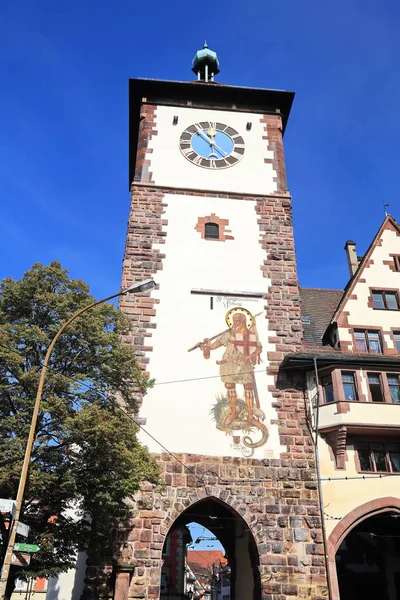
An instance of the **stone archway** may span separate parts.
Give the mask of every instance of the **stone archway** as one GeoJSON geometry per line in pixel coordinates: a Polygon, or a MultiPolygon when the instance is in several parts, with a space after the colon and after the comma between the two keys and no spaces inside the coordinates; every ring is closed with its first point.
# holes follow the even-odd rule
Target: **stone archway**
{"type": "Polygon", "coordinates": [[[175,528],[179,528],[195,521],[213,533],[221,543],[225,549],[231,571],[231,600],[261,600],[261,581],[259,569],[259,555],[256,540],[252,532],[250,524],[233,508],[225,502],[214,496],[206,496],[191,505],[178,515],[170,527],[169,532],[175,528]]]}
{"type": "Polygon", "coordinates": [[[338,548],[349,533],[358,525],[363,521],[377,515],[387,512],[400,513],[400,498],[390,497],[385,497],[370,501],[355,508],[342,519],[334,529],[327,540],[328,562],[328,576],[330,581],[331,593],[331,600],[340,600],[339,586],[335,559],[338,548]]]}
{"type": "Polygon", "coordinates": [[[180,488],[179,498],[172,495],[172,489],[167,489],[155,499],[152,493],[147,506],[145,496],[139,500],[140,506],[131,520],[129,530],[125,530],[119,559],[116,569],[114,600],[125,600],[129,597],[155,599],[160,598],[161,573],[163,564],[162,550],[168,533],[174,526],[187,523],[194,520],[205,524],[210,531],[217,531],[207,515],[211,514],[221,520],[228,520],[236,527],[226,528],[221,537],[219,530],[217,536],[226,550],[232,567],[234,594],[231,599],[240,600],[261,600],[261,579],[259,565],[259,548],[263,541],[261,529],[249,507],[240,503],[237,499],[216,486],[207,486],[203,488],[192,489],[180,488]],[[239,564],[241,573],[244,567],[244,576],[239,576],[239,564]],[[249,587],[253,591],[249,595],[249,587]]]}

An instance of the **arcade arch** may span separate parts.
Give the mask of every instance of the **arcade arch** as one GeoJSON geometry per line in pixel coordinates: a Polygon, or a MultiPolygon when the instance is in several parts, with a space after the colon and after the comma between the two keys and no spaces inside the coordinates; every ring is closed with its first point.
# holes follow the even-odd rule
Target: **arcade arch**
{"type": "Polygon", "coordinates": [[[357,597],[367,600],[378,597],[384,600],[397,600],[400,596],[400,498],[389,497],[374,500],[356,508],[343,518],[332,532],[328,540],[329,572],[332,594],[332,600],[346,600],[357,597]]]}

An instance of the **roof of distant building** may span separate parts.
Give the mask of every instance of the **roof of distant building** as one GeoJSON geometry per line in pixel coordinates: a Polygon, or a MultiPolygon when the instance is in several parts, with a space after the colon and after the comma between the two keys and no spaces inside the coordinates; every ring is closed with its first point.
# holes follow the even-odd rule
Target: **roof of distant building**
{"type": "Polygon", "coordinates": [[[190,565],[193,571],[193,565],[197,565],[211,569],[213,565],[218,565],[221,563],[224,567],[228,562],[221,550],[188,550],[187,555],[187,561],[190,565]]]}

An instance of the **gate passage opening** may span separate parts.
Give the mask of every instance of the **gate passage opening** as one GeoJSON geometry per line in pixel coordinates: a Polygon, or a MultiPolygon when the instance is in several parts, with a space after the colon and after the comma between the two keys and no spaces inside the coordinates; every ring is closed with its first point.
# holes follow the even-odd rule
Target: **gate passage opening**
{"type": "Polygon", "coordinates": [[[207,498],[192,505],[179,516],[170,528],[163,547],[163,561],[160,584],[160,599],[173,600],[180,598],[211,600],[217,597],[232,600],[261,600],[261,584],[258,566],[259,558],[256,544],[250,528],[244,519],[230,506],[215,498],[207,498]]]}

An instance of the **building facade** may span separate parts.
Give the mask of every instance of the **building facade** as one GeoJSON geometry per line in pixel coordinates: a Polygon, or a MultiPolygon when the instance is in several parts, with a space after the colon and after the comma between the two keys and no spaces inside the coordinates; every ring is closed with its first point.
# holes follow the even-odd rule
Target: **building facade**
{"type": "Polygon", "coordinates": [[[400,366],[399,362],[400,344],[400,226],[390,215],[386,217],[365,254],[359,258],[354,242],[349,240],[345,246],[350,273],[350,279],[344,290],[301,289],[304,335],[303,352],[286,356],[281,367],[306,374],[309,417],[317,447],[329,579],[332,600],[360,597],[366,599],[378,597],[393,600],[400,597],[399,528],[400,491],[397,476],[400,472],[400,366]]]}
{"type": "Polygon", "coordinates": [[[157,383],[140,402],[141,441],[157,456],[166,486],[160,492],[145,482],[135,500],[130,530],[126,532],[116,576],[116,598],[159,598],[163,543],[170,529],[195,521],[215,534],[225,548],[231,569],[231,597],[237,600],[301,597],[316,599],[327,595],[322,529],[320,521],[314,450],[306,419],[303,382],[279,369],[285,355],[302,349],[302,325],[291,216],[291,199],[286,183],[283,138],[294,94],[266,89],[250,89],[217,84],[213,79],[218,70],[218,58],[206,47],[195,56],[193,67],[198,79],[187,83],[136,79],[130,81],[130,176],[131,204],[123,269],[123,286],[153,276],[158,285],[152,292],[122,298],[120,307],[132,319],[133,331],[127,342],[135,345],[141,365],[157,383]]]}
{"type": "Polygon", "coordinates": [[[332,600],[360,597],[366,599],[378,597],[393,600],[400,597],[400,530],[399,526],[400,492],[397,476],[400,472],[400,261],[400,226],[390,215],[386,217],[365,254],[359,258],[354,241],[348,241],[345,246],[350,272],[350,279],[344,290],[301,289],[304,336],[303,352],[287,356],[281,367],[306,373],[310,420],[318,446],[323,509],[329,567],[328,572],[332,600]]]}
{"type": "Polygon", "coordinates": [[[162,553],[163,562],[161,571],[160,594],[161,599],[175,600],[184,597],[186,590],[186,572],[187,546],[192,540],[189,529],[185,526],[181,526],[171,530],[165,540],[162,553]]]}
{"type": "Polygon", "coordinates": [[[391,600],[400,597],[399,528],[400,497],[396,477],[400,470],[399,421],[400,387],[400,229],[394,218],[387,216],[366,253],[358,258],[354,241],[345,243],[351,279],[343,290],[299,288],[292,229],[291,199],[286,180],[283,140],[294,94],[266,89],[251,89],[217,84],[214,79],[219,69],[217,56],[205,46],[195,57],[192,67],[198,79],[189,83],[138,79],[130,81],[130,177],[131,202],[123,269],[122,287],[152,276],[158,288],[140,296],[123,296],[120,307],[132,320],[132,332],[126,341],[134,345],[143,368],[157,383],[139,403],[140,440],[156,455],[166,485],[161,491],[144,482],[135,500],[130,527],[125,533],[116,573],[115,599],[160,598],[163,546],[168,535],[195,520],[219,538],[230,564],[230,600],[286,600],[293,597],[315,599],[380,598],[391,600]]]}

